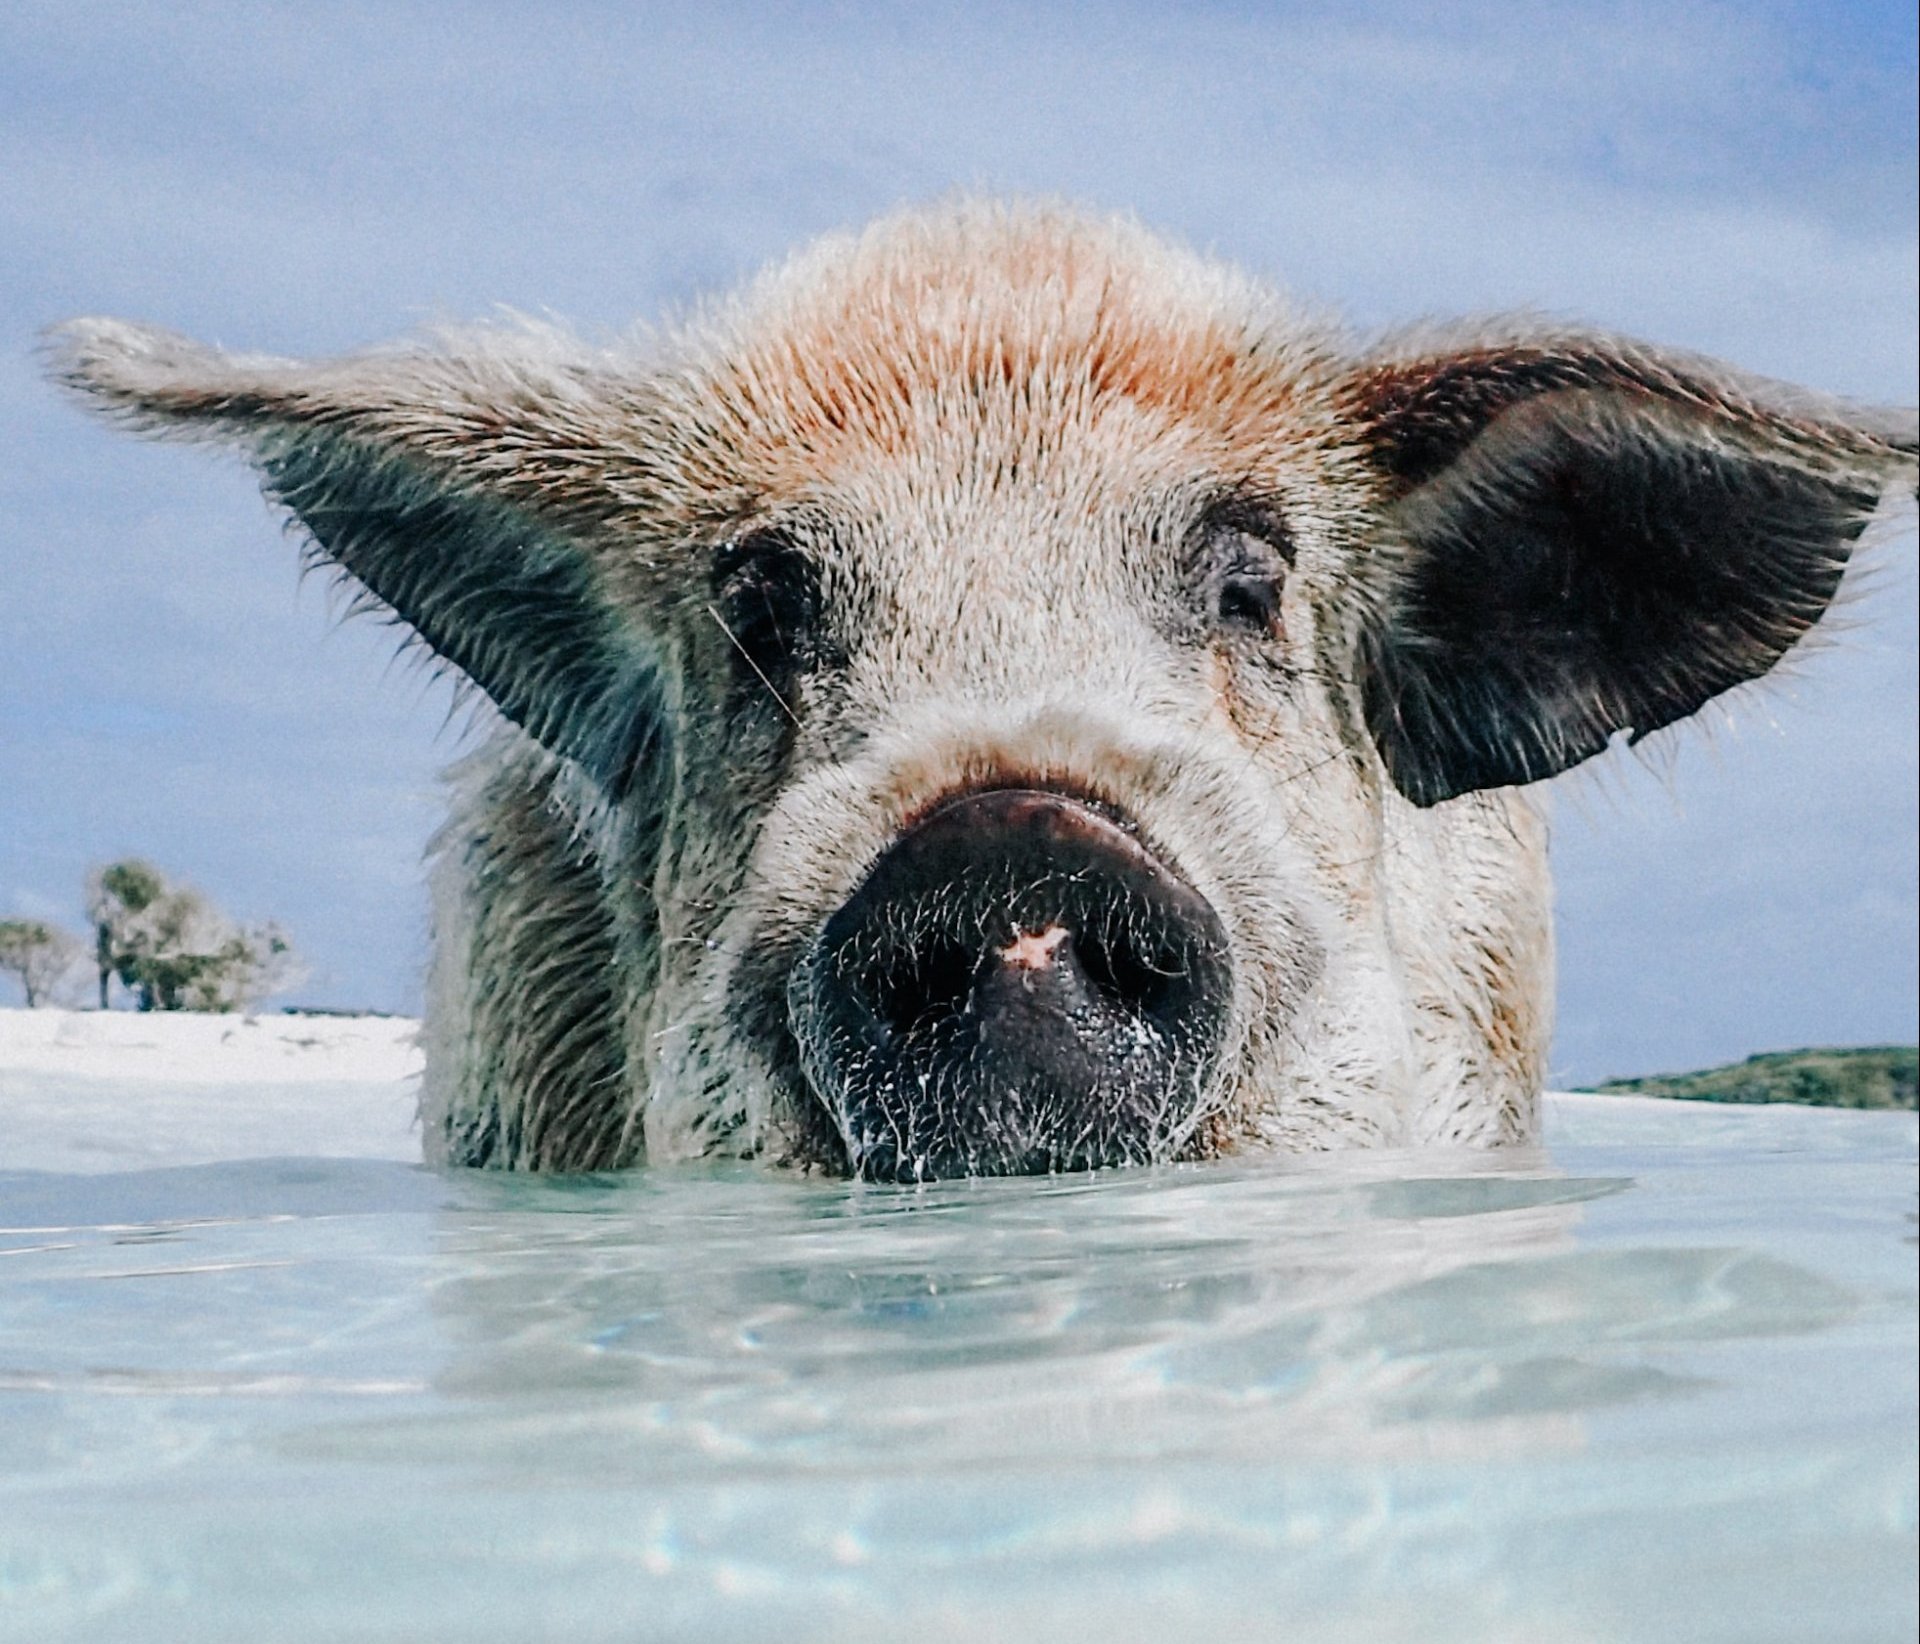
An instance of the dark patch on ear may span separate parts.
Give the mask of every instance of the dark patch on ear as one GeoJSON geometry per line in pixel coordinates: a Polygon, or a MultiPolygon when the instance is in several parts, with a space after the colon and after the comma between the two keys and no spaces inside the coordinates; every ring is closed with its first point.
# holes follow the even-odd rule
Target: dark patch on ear
{"type": "Polygon", "coordinates": [[[1470,791],[1543,779],[1603,750],[1618,730],[1640,737],[1690,715],[1715,696],[1768,670],[1820,615],[1838,588],[1850,546],[1873,508],[1875,493],[1701,447],[1673,449],[1648,440],[1602,455],[1582,446],[1576,429],[1541,430],[1525,486],[1487,485],[1456,509],[1436,503],[1363,682],[1366,719],[1399,788],[1424,806],[1470,791]]]}
{"type": "Polygon", "coordinates": [[[420,471],[405,457],[385,455],[336,436],[288,440],[261,454],[267,493],[295,513],[319,550],[411,626],[428,646],[473,681],[501,711],[548,749],[579,763],[611,799],[623,798],[656,759],[666,729],[656,660],[612,609],[582,548],[508,504],[476,495],[420,471]]]}
{"type": "Polygon", "coordinates": [[[1539,349],[1483,350],[1373,370],[1362,377],[1365,436],[1383,473],[1405,550],[1365,645],[1362,710],[1394,783],[1416,804],[1431,805],[1469,791],[1540,780],[1598,753],[1622,730],[1636,740],[1691,714],[1720,693],[1767,672],[1821,615],[1836,594],[1851,548],[1906,458],[1876,430],[1764,410],[1735,383],[1702,383],[1644,354],[1574,355],[1539,349]]]}

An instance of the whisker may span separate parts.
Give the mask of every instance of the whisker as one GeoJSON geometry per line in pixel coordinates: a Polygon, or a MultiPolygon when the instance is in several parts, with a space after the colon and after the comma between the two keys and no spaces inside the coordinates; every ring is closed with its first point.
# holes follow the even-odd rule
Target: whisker
{"type": "Polygon", "coordinates": [[[790,721],[798,728],[800,721],[784,698],[768,678],[757,662],[728,626],[715,607],[710,603],[704,606],[708,613],[747,663],[773,700],[790,721]]]}

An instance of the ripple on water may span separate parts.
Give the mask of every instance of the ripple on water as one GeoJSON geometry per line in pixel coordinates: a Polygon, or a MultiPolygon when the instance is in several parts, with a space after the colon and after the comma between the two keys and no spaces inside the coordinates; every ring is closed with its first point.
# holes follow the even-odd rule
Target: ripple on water
{"type": "Polygon", "coordinates": [[[440,1174],[372,1161],[268,1161],[87,1176],[0,1174],[0,1637],[88,1638],[958,1637],[1520,1639],[1893,1637],[1911,1631],[1915,1508],[1911,1121],[1864,1116],[1748,1120],[1582,1108],[1556,1155],[1415,1155],[887,1189],[712,1168],[550,1183],[440,1174]]]}

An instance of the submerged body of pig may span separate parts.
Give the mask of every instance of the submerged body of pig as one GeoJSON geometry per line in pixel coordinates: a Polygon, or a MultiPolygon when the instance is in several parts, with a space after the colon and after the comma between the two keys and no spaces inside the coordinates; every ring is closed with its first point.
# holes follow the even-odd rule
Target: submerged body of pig
{"type": "Polygon", "coordinates": [[[599,352],[536,329],[466,332],[421,348],[317,365],[223,355],[107,321],[68,328],[66,378],[144,426],[243,442],[318,545],[491,698],[504,723],[457,775],[457,812],[440,840],[425,1112],[431,1149],[454,1162],[570,1170],[711,1153],[757,1153],[887,1178],[1079,1167],[1241,1148],[1525,1140],[1534,1134],[1550,1024],[1551,944],[1543,826],[1517,787],[1670,722],[1771,666],[1820,614],[1884,489],[1912,481],[1912,418],[1860,412],[1616,340],[1516,323],[1407,336],[1370,348],[1132,227],[1049,211],[966,206],[904,217],[812,250],[665,343],[599,352]]]}

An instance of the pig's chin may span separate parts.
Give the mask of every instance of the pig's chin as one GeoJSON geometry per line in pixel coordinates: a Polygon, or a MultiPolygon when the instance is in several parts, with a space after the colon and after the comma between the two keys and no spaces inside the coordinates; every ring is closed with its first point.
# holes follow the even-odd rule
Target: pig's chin
{"type": "Polygon", "coordinates": [[[1211,904],[1113,818],[1070,796],[1026,788],[969,793],[935,809],[889,846],[793,968],[788,987],[788,1020],[806,1077],[857,1176],[904,1182],[954,1176],[1079,1170],[1172,1157],[1190,1132],[1217,1063],[1232,988],[1226,933],[1211,904]]]}

